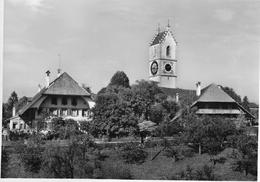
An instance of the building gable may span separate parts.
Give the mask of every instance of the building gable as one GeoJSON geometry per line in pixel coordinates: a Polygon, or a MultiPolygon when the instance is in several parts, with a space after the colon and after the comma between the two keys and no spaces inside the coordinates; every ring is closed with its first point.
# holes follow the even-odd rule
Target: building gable
{"type": "Polygon", "coordinates": [[[65,72],[64,73],[51,83],[44,93],[44,94],[49,95],[71,95],[86,96],[90,96],[90,93],[89,93],[84,89],[69,75],[65,72]]]}

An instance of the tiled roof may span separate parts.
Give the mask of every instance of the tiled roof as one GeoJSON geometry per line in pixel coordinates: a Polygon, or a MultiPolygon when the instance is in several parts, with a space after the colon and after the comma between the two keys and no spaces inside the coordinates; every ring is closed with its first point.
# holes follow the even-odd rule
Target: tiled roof
{"type": "Polygon", "coordinates": [[[50,83],[49,87],[45,88],[44,88],[33,97],[30,102],[23,107],[18,113],[20,115],[21,115],[27,110],[30,108],[38,108],[42,102],[43,102],[46,97],[46,95],[67,95],[84,96],[88,96],[89,98],[90,94],[87,91],[80,86],[78,84],[72,77],[65,72],[62,74],[52,82],[50,83]]]}
{"type": "Polygon", "coordinates": [[[223,90],[221,86],[216,85],[216,84],[213,83],[202,89],[201,96],[193,103],[191,107],[195,106],[198,102],[211,102],[228,103],[226,102],[232,103],[236,103],[237,107],[244,111],[246,114],[247,115],[253,118],[255,118],[253,115],[242,106],[238,103],[232,98],[223,90]]]}
{"type": "Polygon", "coordinates": [[[223,91],[221,87],[213,83],[212,83],[202,91],[201,95],[198,99],[197,102],[235,102],[235,100],[230,97],[225,91],[223,91]]]}
{"type": "Polygon", "coordinates": [[[155,45],[160,43],[160,41],[162,41],[167,34],[167,31],[163,31],[163,32],[158,33],[154,38],[150,45],[150,46],[155,45]]]}
{"type": "Polygon", "coordinates": [[[177,43],[177,42],[173,34],[170,30],[165,31],[161,32],[160,32],[155,35],[150,44],[150,46],[151,46],[162,43],[164,40],[167,34],[170,34],[173,38],[176,43],[177,43]]]}
{"type": "Polygon", "coordinates": [[[86,96],[90,96],[90,93],[89,93],[84,89],[80,86],[78,84],[74,79],[65,72],[63,74],[59,76],[56,80],[53,81],[44,93],[44,94],[53,95],[71,95],[86,96]]]}

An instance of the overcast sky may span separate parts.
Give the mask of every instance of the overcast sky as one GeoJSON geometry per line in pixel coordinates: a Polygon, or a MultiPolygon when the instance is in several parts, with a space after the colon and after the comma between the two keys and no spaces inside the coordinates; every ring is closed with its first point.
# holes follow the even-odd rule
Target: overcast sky
{"type": "Polygon", "coordinates": [[[32,96],[38,91],[38,84],[44,85],[45,71],[50,70],[52,79],[56,77],[59,64],[58,54],[61,54],[61,68],[72,76],[76,81],[90,86],[95,93],[108,84],[111,77],[118,70],[124,71],[128,76],[131,83],[141,79],[148,79],[148,47],[156,31],[158,22],[163,30],[170,18],[171,28],[178,42],[177,65],[178,75],[178,88],[195,89],[195,83],[201,80],[203,88],[212,82],[234,88],[236,92],[242,96],[248,95],[250,101],[258,102],[259,73],[260,31],[260,1],[256,0],[158,0],[5,0],[4,26],[4,47],[3,98],[5,102],[14,89],[19,97],[26,96],[32,96]]]}

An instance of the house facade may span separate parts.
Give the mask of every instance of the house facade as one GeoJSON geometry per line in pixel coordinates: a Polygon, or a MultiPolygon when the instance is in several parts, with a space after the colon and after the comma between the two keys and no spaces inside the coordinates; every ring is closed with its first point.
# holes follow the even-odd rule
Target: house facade
{"type": "Polygon", "coordinates": [[[50,83],[50,73],[48,70],[46,73],[46,85],[44,88],[40,89],[38,93],[34,96],[30,102],[26,105],[18,112],[18,116],[34,129],[38,122],[49,116],[66,118],[68,117],[72,119],[87,120],[91,120],[92,116],[90,110],[95,104],[92,97],[90,93],[76,82],[69,74],[65,72],[61,74],[54,80],[50,83]]]}

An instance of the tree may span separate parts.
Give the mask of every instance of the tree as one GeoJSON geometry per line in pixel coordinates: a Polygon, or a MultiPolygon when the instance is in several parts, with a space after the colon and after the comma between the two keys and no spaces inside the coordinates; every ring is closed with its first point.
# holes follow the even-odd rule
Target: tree
{"type": "Polygon", "coordinates": [[[235,164],[235,170],[243,172],[245,172],[245,175],[249,175],[247,174],[250,173],[253,175],[257,176],[257,138],[253,136],[250,136],[242,134],[241,135],[237,137],[236,144],[237,149],[239,150],[242,155],[235,164]]]}
{"type": "Polygon", "coordinates": [[[126,88],[130,88],[129,81],[129,79],[126,74],[122,71],[117,71],[112,77],[110,81],[109,86],[113,86],[111,85],[117,86],[121,86],[126,88]]]}
{"type": "Polygon", "coordinates": [[[132,133],[137,129],[137,119],[134,114],[132,109],[127,101],[125,101],[117,94],[112,92],[108,92],[108,93],[98,95],[96,100],[96,104],[93,110],[94,116],[92,123],[92,129],[91,133],[95,135],[96,136],[99,134],[108,136],[110,140],[113,136],[114,137],[126,136],[132,133]]]}
{"type": "Polygon", "coordinates": [[[22,108],[28,103],[28,98],[25,96],[23,96],[23,97],[19,99],[16,105],[16,110],[17,112],[22,108]]]}
{"type": "Polygon", "coordinates": [[[144,114],[146,120],[149,120],[149,118],[148,118],[151,107],[155,102],[157,97],[155,96],[158,94],[162,94],[162,92],[161,90],[155,82],[150,82],[143,80],[139,80],[141,81],[137,81],[137,83],[132,86],[132,92],[131,105],[135,113],[138,117],[140,117],[144,114]]]}
{"type": "Polygon", "coordinates": [[[240,95],[237,94],[232,88],[228,87],[222,87],[225,92],[237,102],[241,104],[241,99],[240,95]]]}
{"type": "Polygon", "coordinates": [[[191,114],[188,118],[189,120],[187,124],[185,134],[187,137],[187,141],[199,146],[199,153],[201,153],[201,147],[211,155],[215,155],[223,149],[223,145],[224,141],[226,141],[228,136],[235,134],[236,130],[236,127],[234,123],[222,117],[205,116],[201,116],[199,117],[193,114],[191,114]]]}
{"type": "Polygon", "coordinates": [[[247,96],[246,95],[243,99],[242,106],[248,111],[250,111],[249,105],[249,101],[247,96]]]}
{"type": "Polygon", "coordinates": [[[7,123],[3,122],[7,119],[11,117],[12,117],[12,110],[15,105],[16,107],[16,105],[18,101],[18,97],[15,91],[13,91],[8,99],[7,103],[3,103],[2,106],[2,110],[3,108],[2,113],[3,124],[5,127],[7,123]]]}

